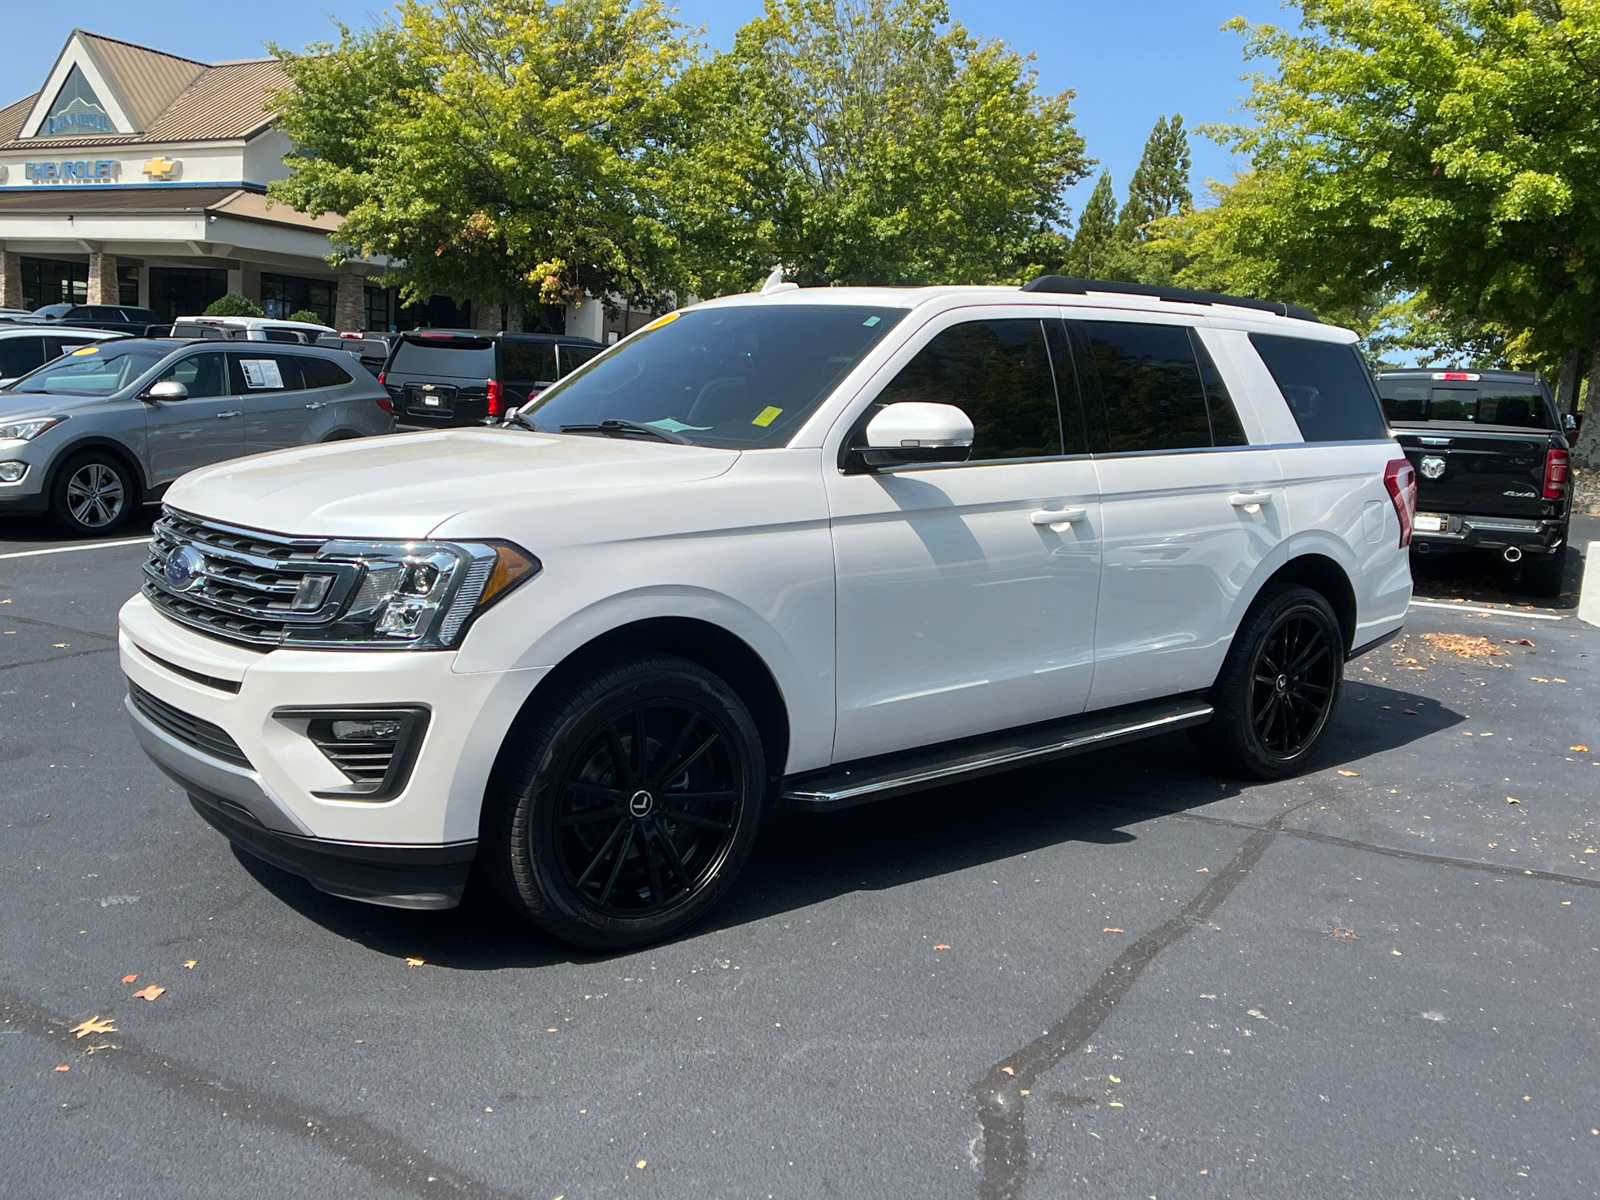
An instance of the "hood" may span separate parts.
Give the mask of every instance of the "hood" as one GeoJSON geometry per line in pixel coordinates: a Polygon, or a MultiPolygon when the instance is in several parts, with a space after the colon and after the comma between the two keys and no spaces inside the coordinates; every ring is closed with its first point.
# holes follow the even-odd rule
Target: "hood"
{"type": "Polygon", "coordinates": [[[298,536],[422,538],[455,515],[504,505],[509,496],[534,504],[542,494],[569,500],[576,493],[593,490],[612,494],[710,478],[725,472],[738,459],[737,451],[645,441],[481,428],[383,436],[299,448],[228,461],[191,472],[176,482],[163,499],[177,509],[222,522],[298,536]]]}
{"type": "Polygon", "coordinates": [[[108,396],[77,396],[64,394],[22,393],[0,390],[0,420],[8,421],[65,414],[73,414],[86,409],[102,407],[108,403],[108,396]]]}

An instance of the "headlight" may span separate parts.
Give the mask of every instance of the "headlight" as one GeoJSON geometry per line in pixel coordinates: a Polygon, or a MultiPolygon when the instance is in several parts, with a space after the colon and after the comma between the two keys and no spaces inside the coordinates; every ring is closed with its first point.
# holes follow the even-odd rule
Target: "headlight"
{"type": "Polygon", "coordinates": [[[25,442],[30,441],[67,418],[60,416],[37,418],[0,424],[0,441],[14,441],[25,442]]]}
{"type": "MultiPolygon", "coordinates": [[[[360,580],[341,616],[329,624],[287,626],[283,646],[337,643],[412,649],[440,649],[455,646],[470,621],[521,582],[537,574],[542,566],[536,558],[509,543],[409,542],[405,543],[333,541],[321,547],[317,559],[360,568],[360,580]]],[[[291,606],[301,612],[320,609],[336,577],[311,570],[304,578],[291,606]]]]}

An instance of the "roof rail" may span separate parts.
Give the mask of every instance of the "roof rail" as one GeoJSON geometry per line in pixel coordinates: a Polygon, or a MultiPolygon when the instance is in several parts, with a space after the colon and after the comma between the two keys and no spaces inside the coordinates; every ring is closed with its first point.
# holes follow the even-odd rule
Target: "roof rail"
{"type": "Polygon", "coordinates": [[[1166,301],[1206,305],[1224,305],[1263,311],[1290,318],[1320,323],[1320,319],[1308,309],[1300,306],[1182,288],[1121,282],[1091,280],[1061,275],[1044,275],[1031,280],[1022,290],[1032,292],[1083,294],[1091,292],[1146,296],[1166,301]]]}

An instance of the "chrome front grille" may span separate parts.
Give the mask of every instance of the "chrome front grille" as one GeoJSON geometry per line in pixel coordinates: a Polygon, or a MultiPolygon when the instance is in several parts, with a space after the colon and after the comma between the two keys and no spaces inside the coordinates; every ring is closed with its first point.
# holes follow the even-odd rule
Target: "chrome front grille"
{"type": "Polygon", "coordinates": [[[317,558],[326,544],[323,539],[299,539],[209,522],[167,507],[155,526],[141,588],[152,604],[173,620],[226,640],[264,646],[280,645],[295,628],[324,625],[336,616],[360,580],[361,565],[317,558]],[[177,557],[192,549],[186,560],[177,557]]]}

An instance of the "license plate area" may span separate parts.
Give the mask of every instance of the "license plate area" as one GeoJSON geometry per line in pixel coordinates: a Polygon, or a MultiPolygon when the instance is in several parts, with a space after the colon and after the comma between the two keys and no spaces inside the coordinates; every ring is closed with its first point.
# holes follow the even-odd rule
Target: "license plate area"
{"type": "Polygon", "coordinates": [[[1413,519],[1413,529],[1417,532],[1426,532],[1439,533],[1446,532],[1449,527],[1449,515],[1430,513],[1417,513],[1413,519]]]}
{"type": "Polygon", "coordinates": [[[416,385],[409,385],[406,390],[407,408],[413,413],[432,416],[448,415],[452,412],[457,389],[453,387],[427,387],[416,385]]]}

